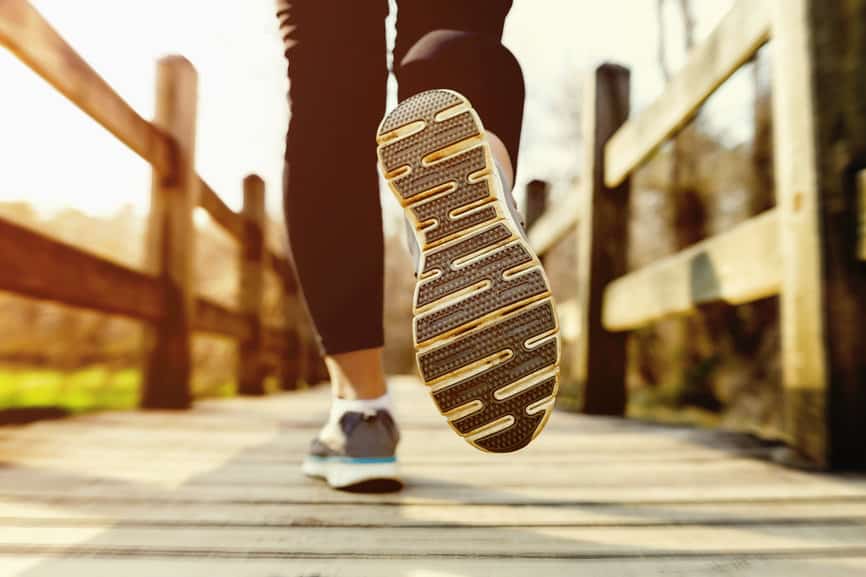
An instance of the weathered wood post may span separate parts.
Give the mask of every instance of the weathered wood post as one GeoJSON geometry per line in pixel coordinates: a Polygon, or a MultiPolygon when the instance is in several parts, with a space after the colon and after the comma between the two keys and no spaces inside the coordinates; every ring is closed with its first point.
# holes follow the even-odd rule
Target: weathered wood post
{"type": "Polygon", "coordinates": [[[311,327],[309,334],[306,350],[306,358],[305,375],[304,380],[310,385],[318,384],[328,379],[328,374],[326,366],[315,337],[311,327]]]}
{"type": "Polygon", "coordinates": [[[240,255],[240,311],[247,317],[251,331],[250,337],[239,342],[238,368],[238,392],[242,395],[264,395],[263,321],[262,317],[263,309],[266,257],[265,229],[266,223],[265,188],[263,180],[258,175],[249,175],[243,179],[243,203],[242,214],[244,221],[244,232],[240,255]]]}
{"type": "Polygon", "coordinates": [[[198,203],[199,183],[194,166],[197,96],[197,73],[189,61],[179,56],[168,56],[158,62],[157,76],[155,125],[174,141],[170,173],[153,172],[150,213],[146,241],[146,265],[150,272],[160,277],[164,287],[164,318],[144,330],[144,359],[141,406],[145,408],[188,408],[192,401],[190,385],[191,373],[190,331],[194,313],[195,297],[193,260],[195,232],[192,213],[198,203]]]}
{"type": "Polygon", "coordinates": [[[540,217],[544,214],[547,208],[549,193],[549,184],[545,181],[536,179],[529,182],[526,187],[525,209],[524,213],[527,231],[531,230],[540,217]]]}
{"type": "Polygon", "coordinates": [[[302,321],[302,313],[297,284],[294,278],[294,273],[290,265],[278,273],[283,287],[282,304],[286,334],[286,346],[280,360],[279,377],[281,390],[297,390],[302,374],[302,346],[300,334],[300,325],[302,321]]]}
{"type": "Polygon", "coordinates": [[[299,388],[301,363],[300,354],[300,344],[297,331],[287,326],[286,333],[286,340],[285,347],[280,357],[278,367],[278,377],[281,390],[288,391],[296,390],[299,388]]]}
{"type": "Polygon", "coordinates": [[[299,326],[298,341],[299,345],[298,360],[299,380],[307,386],[313,384],[312,373],[312,365],[310,349],[314,344],[310,336],[309,326],[304,318],[303,324],[299,326]]]}
{"type": "Polygon", "coordinates": [[[323,383],[328,382],[330,377],[329,372],[327,366],[325,362],[325,358],[317,348],[317,377],[316,383],[323,383]]]}
{"type": "Polygon", "coordinates": [[[866,164],[866,0],[827,2],[823,0],[775,0],[774,27],[775,86],[773,92],[777,204],[780,215],[780,246],[783,260],[781,302],[782,356],[786,422],[786,432],[792,445],[803,455],[822,466],[866,466],[866,353],[866,267],[857,254],[858,207],[857,174],[866,164]]]}
{"type": "Polygon", "coordinates": [[[591,414],[624,415],[626,399],[625,378],[626,352],[626,334],[607,331],[602,325],[603,294],[606,284],[626,273],[628,218],[630,183],[628,179],[618,187],[611,189],[604,184],[604,152],[606,143],[628,117],[630,104],[630,72],[621,66],[604,64],[591,73],[585,88],[583,140],[585,151],[583,170],[584,191],[581,200],[581,221],[578,227],[578,295],[581,337],[577,340],[575,366],[576,390],[563,390],[566,401],[577,402],[582,411],[591,414]]]}

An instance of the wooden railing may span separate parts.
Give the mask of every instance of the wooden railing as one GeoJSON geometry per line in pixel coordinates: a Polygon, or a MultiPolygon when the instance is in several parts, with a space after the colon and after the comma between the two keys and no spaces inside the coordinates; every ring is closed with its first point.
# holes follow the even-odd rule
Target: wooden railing
{"type": "Polygon", "coordinates": [[[286,257],[267,247],[264,182],[253,174],[243,181],[244,203],[242,213],[233,212],[195,171],[197,75],[192,65],[182,57],[172,56],[159,60],[156,93],[156,114],[153,123],[141,117],[81,58],[26,0],[0,0],[0,43],[55,88],[152,166],[152,195],[146,243],[146,273],[126,267],[0,219],[0,290],[141,320],[147,325],[141,404],[145,407],[184,408],[192,403],[190,341],[193,330],[231,337],[239,342],[238,387],[241,394],[263,394],[268,369],[276,367],[283,388],[294,388],[300,380],[316,380],[322,370],[300,307],[292,268],[286,257]],[[196,295],[193,279],[195,231],[192,212],[200,206],[241,246],[239,307],[236,311],[196,295]],[[285,329],[266,325],[262,311],[266,269],[276,273],[285,300],[285,329]]]}
{"type": "Polygon", "coordinates": [[[689,313],[702,303],[721,301],[736,305],[778,294],[780,303],[786,439],[802,455],[821,466],[866,465],[866,268],[861,260],[864,243],[857,232],[865,229],[857,186],[866,162],[866,65],[862,39],[866,33],[866,1],[840,3],[821,0],[739,0],[706,42],[691,53],[686,64],[658,99],[638,116],[629,118],[629,70],[608,64],[595,69],[587,84],[584,114],[584,181],[579,207],[568,217],[558,216],[559,232],[543,231],[530,238],[542,254],[571,226],[578,224],[578,303],[580,334],[573,378],[576,388],[564,391],[590,413],[622,415],[625,405],[626,332],[670,315],[689,313]],[[737,227],[637,271],[626,272],[629,175],[694,116],[703,103],[763,45],[770,41],[774,61],[773,102],[777,206],[737,227]]]}

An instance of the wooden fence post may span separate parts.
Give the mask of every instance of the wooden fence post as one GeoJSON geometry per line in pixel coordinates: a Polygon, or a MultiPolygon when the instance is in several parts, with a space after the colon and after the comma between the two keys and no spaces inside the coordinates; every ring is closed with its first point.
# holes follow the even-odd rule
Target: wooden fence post
{"type": "Polygon", "coordinates": [[[281,355],[278,366],[280,389],[286,391],[291,391],[299,389],[301,361],[300,356],[301,349],[297,331],[287,327],[286,330],[286,345],[284,350],[281,355]]]}
{"type": "Polygon", "coordinates": [[[280,271],[280,279],[283,290],[282,311],[283,311],[287,342],[285,350],[280,361],[280,385],[282,390],[294,390],[298,389],[303,367],[300,325],[302,321],[302,313],[299,298],[298,289],[293,270],[289,266],[288,270],[280,271]]]}
{"type": "Polygon", "coordinates": [[[194,165],[197,95],[197,73],[189,61],[179,56],[169,56],[159,60],[157,73],[155,125],[174,140],[169,173],[153,172],[151,202],[146,243],[146,265],[150,272],[159,276],[164,287],[165,315],[160,321],[146,328],[144,338],[145,355],[143,371],[141,406],[145,408],[188,408],[191,403],[191,345],[190,330],[194,314],[195,298],[193,261],[195,232],[192,213],[197,205],[199,181],[194,165]]]}
{"type": "Polygon", "coordinates": [[[240,256],[240,311],[248,318],[252,331],[250,338],[239,342],[238,368],[238,392],[242,395],[264,395],[263,321],[262,321],[266,256],[265,229],[266,223],[265,190],[263,179],[256,175],[248,175],[243,181],[243,204],[244,232],[240,256]]]}
{"type": "Polygon", "coordinates": [[[549,184],[545,181],[536,179],[529,182],[526,187],[525,210],[524,212],[527,231],[531,230],[540,217],[544,214],[547,208],[549,193],[549,184]]]}
{"type": "Polygon", "coordinates": [[[866,162],[866,1],[830,2],[823,0],[776,0],[774,18],[774,87],[773,91],[777,203],[780,216],[780,245],[782,257],[781,324],[786,433],[795,450],[821,466],[845,467],[866,465],[866,355],[863,348],[866,337],[866,267],[857,257],[858,208],[857,175],[866,162]]]}
{"type": "Polygon", "coordinates": [[[569,390],[567,382],[563,394],[571,404],[576,403],[588,414],[624,415],[626,399],[625,378],[626,352],[626,334],[608,332],[602,325],[603,291],[607,284],[626,273],[628,214],[630,180],[613,189],[606,187],[604,177],[604,149],[609,139],[626,120],[629,114],[630,74],[628,70],[616,65],[604,64],[591,73],[585,88],[583,140],[585,151],[583,170],[583,196],[580,200],[581,220],[578,229],[578,297],[581,337],[577,339],[575,369],[577,390],[569,390]]]}

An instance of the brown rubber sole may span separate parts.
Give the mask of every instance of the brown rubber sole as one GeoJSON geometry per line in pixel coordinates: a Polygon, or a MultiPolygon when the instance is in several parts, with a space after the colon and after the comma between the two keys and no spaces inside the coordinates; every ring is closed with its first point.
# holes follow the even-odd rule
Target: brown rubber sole
{"type": "Polygon", "coordinates": [[[541,432],[551,412],[558,386],[559,344],[557,318],[548,283],[539,260],[521,234],[520,229],[506,205],[481,122],[466,98],[453,91],[433,90],[408,98],[382,120],[377,136],[380,170],[412,223],[421,252],[421,263],[415,292],[413,334],[419,370],[441,413],[447,417],[452,428],[474,446],[488,452],[512,452],[524,447],[541,432]]]}

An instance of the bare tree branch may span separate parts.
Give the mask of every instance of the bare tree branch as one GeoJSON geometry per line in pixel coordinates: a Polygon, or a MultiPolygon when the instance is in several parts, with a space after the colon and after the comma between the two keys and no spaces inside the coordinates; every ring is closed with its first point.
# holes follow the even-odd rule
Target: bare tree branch
{"type": "Polygon", "coordinates": [[[682,15],[684,26],[685,47],[688,52],[694,46],[695,24],[694,14],[692,8],[691,0],[680,0],[680,10],[682,15]]]}
{"type": "MultiPolygon", "coordinates": [[[[656,7],[657,23],[659,35],[658,48],[658,58],[659,66],[665,82],[669,82],[672,76],[671,68],[667,52],[667,31],[664,14],[665,0],[657,0],[656,7]]],[[[687,53],[693,48],[695,41],[695,20],[691,0],[679,0],[678,4],[683,23],[684,35],[684,48],[687,53]]]]}
{"type": "Polygon", "coordinates": [[[664,8],[665,0],[657,0],[657,10],[658,44],[658,62],[663,77],[666,83],[670,81],[671,77],[671,73],[667,56],[667,37],[664,15],[664,8]]]}

